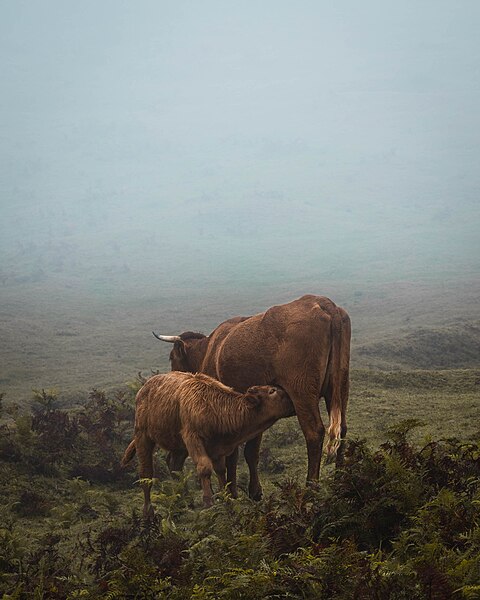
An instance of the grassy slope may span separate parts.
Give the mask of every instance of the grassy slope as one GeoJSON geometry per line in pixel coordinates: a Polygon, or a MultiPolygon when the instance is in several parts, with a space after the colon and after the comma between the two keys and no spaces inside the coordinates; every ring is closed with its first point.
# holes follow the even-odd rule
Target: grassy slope
{"type": "MultiPolygon", "coordinates": [[[[60,387],[65,403],[86,402],[86,390],[94,386],[107,387],[132,379],[137,369],[168,368],[168,346],[159,344],[148,332],[154,327],[173,332],[190,327],[209,331],[219,321],[234,312],[243,314],[263,309],[271,303],[271,293],[281,303],[311,288],[305,281],[295,285],[261,288],[252,300],[252,293],[211,295],[191,293],[192,304],[184,305],[184,294],[172,289],[142,294],[129,301],[103,294],[99,298],[73,288],[61,291],[62,303],[52,304],[53,293],[41,285],[29,284],[31,295],[19,303],[15,290],[7,289],[6,302],[2,305],[6,334],[2,346],[2,389],[8,391],[6,403],[13,400],[28,401],[31,387],[60,387]]],[[[470,369],[414,370],[419,358],[432,360],[439,355],[440,341],[436,338],[425,344],[425,337],[413,335],[419,329],[463,332],[476,309],[474,287],[466,284],[439,296],[439,284],[429,283],[418,285],[403,283],[392,287],[381,285],[361,289],[332,286],[327,293],[348,308],[354,322],[353,363],[349,419],[349,438],[366,438],[374,446],[383,441],[386,429],[399,420],[415,417],[426,424],[414,432],[419,442],[435,437],[457,436],[464,441],[478,434],[480,369],[474,353],[454,352],[455,363],[470,369]],[[413,353],[397,353],[408,341],[414,349],[413,353]],[[394,367],[395,371],[384,372],[371,366],[394,367]],[[454,303],[460,289],[463,301],[460,305],[454,303]],[[444,306],[456,306],[454,316],[444,306]]],[[[121,490],[80,480],[21,475],[14,463],[0,465],[4,484],[4,501],[0,509],[13,542],[18,545],[15,554],[22,555],[49,543],[49,535],[59,542],[51,550],[53,564],[62,577],[69,567],[82,576],[81,589],[95,588],[92,574],[82,562],[90,540],[109,527],[125,526],[133,510],[140,511],[143,497],[137,483],[121,490]],[[24,494],[33,490],[46,502],[45,517],[38,514],[38,502],[35,498],[37,517],[22,516],[24,494]],[[56,557],[68,557],[64,566],[56,557]]],[[[295,418],[278,423],[265,434],[260,461],[261,477],[266,495],[278,492],[277,484],[293,477],[303,483],[306,471],[305,443],[295,418]]],[[[200,536],[202,519],[208,518],[208,511],[191,510],[190,504],[177,519],[183,535],[191,535],[197,543],[210,543],[212,530],[208,526],[200,536]]],[[[155,484],[153,498],[157,508],[185,502],[179,484],[166,480],[155,484]]],[[[187,460],[186,470],[196,509],[201,507],[201,496],[191,463],[187,460]]],[[[239,488],[246,492],[248,479],[245,462],[239,462],[239,488]]],[[[243,495],[241,502],[235,504],[238,514],[253,508],[243,495]]],[[[325,467],[322,475],[323,485],[332,473],[331,467],[325,467]]]]}
{"type": "MultiPolygon", "coordinates": [[[[400,419],[413,418],[422,420],[426,425],[415,430],[414,437],[421,443],[430,438],[456,436],[465,441],[478,435],[478,385],[480,369],[383,373],[358,369],[353,372],[351,403],[349,415],[349,438],[367,438],[373,447],[385,440],[385,430],[400,419]]],[[[17,528],[26,528],[33,540],[52,532],[61,532],[62,540],[59,547],[62,552],[75,555],[78,541],[85,539],[92,526],[99,528],[98,523],[109,523],[114,515],[122,514],[124,519],[134,510],[141,510],[142,495],[137,483],[129,489],[116,490],[110,486],[89,483],[80,479],[58,479],[56,491],[52,491],[50,477],[34,476],[34,490],[48,500],[48,518],[27,518],[15,513],[21,493],[32,488],[32,480],[13,471],[8,477],[7,464],[2,464],[2,474],[8,481],[4,499],[4,509],[17,528]],[[94,507],[97,514],[82,513],[84,506],[94,507]]],[[[306,471],[306,455],[304,441],[295,419],[286,419],[279,422],[265,434],[260,461],[261,478],[266,495],[279,491],[275,485],[290,477],[302,482],[306,471]]],[[[156,503],[164,503],[177,484],[168,479],[155,484],[153,498],[156,503]]],[[[195,508],[201,508],[201,494],[191,462],[187,460],[185,469],[189,481],[188,485],[195,488],[194,494],[195,508]]],[[[248,475],[244,460],[239,461],[239,485],[245,495],[247,489],[248,475]]],[[[190,515],[192,528],[202,515],[194,510],[190,515]]],[[[331,476],[332,467],[323,467],[321,479],[331,476]]],[[[167,472],[161,455],[156,460],[161,465],[157,473],[167,472]]],[[[8,465],[9,469],[15,469],[15,465],[8,465]]]]}
{"type": "Polygon", "coordinates": [[[132,378],[138,370],[168,369],[169,347],[156,341],[149,331],[155,329],[167,333],[177,333],[188,329],[209,332],[222,320],[236,314],[253,314],[275,303],[285,302],[309,291],[324,293],[348,309],[353,321],[352,364],[354,368],[406,369],[419,368],[466,368],[478,366],[480,339],[477,302],[479,285],[462,280],[447,288],[439,281],[407,282],[392,284],[330,283],[324,286],[301,279],[296,282],[254,285],[240,289],[230,287],[199,290],[156,285],[140,276],[113,280],[102,290],[87,289],[77,281],[58,277],[49,277],[48,282],[27,283],[3,286],[0,319],[2,342],[0,346],[0,388],[11,401],[28,402],[32,388],[55,387],[62,393],[66,402],[74,402],[83,392],[94,387],[106,388],[119,385],[132,378]]]}
{"type": "MultiPolygon", "coordinates": [[[[352,376],[348,421],[350,438],[366,438],[370,443],[377,445],[385,440],[386,430],[395,423],[410,418],[420,420],[424,425],[415,431],[416,441],[420,442],[427,438],[457,437],[464,440],[479,434],[479,393],[480,369],[431,371],[375,372],[359,369],[353,371],[352,376]]],[[[277,423],[264,436],[262,465],[269,465],[278,461],[286,465],[286,469],[279,471],[278,478],[306,473],[306,456],[304,440],[295,419],[287,419],[277,423]],[[279,449],[278,440],[289,439],[289,444],[279,449]],[[268,451],[268,447],[275,447],[274,455],[268,451]]],[[[270,472],[269,477],[274,480],[278,477],[270,472]]],[[[247,475],[242,465],[244,481],[247,475]]],[[[327,423],[326,411],[321,407],[327,423]]]]}

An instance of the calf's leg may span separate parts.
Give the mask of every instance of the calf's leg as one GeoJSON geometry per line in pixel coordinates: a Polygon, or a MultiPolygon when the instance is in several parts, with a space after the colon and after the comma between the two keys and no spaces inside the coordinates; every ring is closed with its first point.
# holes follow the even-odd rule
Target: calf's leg
{"type": "Polygon", "coordinates": [[[144,435],[135,440],[137,455],[139,463],[139,473],[142,480],[142,486],[144,494],[144,502],[143,515],[145,519],[151,519],[154,515],[154,511],[151,502],[151,495],[150,495],[154,471],[153,470],[153,460],[154,442],[144,435]]]}
{"type": "Polygon", "coordinates": [[[183,439],[189,454],[191,458],[194,462],[200,479],[203,493],[203,500],[205,507],[210,507],[213,503],[213,493],[211,485],[211,476],[213,469],[213,465],[211,460],[207,453],[200,437],[196,434],[192,432],[184,432],[182,434],[183,439]]]}
{"type": "Polygon", "coordinates": [[[213,466],[219,482],[220,488],[225,488],[227,483],[226,474],[226,461],[224,456],[218,458],[212,459],[213,466]]]}

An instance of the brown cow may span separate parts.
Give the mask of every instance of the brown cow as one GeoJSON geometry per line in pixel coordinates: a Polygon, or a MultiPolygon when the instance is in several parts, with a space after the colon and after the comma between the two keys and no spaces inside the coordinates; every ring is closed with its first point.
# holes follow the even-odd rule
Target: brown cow
{"type": "MultiPolygon", "coordinates": [[[[346,413],[349,389],[349,369],[351,326],[348,314],[326,297],[307,295],[286,304],[272,307],[265,312],[249,317],[236,317],[223,322],[208,336],[190,332],[175,336],[161,336],[153,333],[160,340],[173,343],[170,359],[172,368],[179,371],[203,372],[242,392],[254,384],[278,385],[285,389],[294,404],[298,419],[306,440],[308,459],[307,481],[318,480],[325,429],[319,412],[319,398],[324,397],[330,420],[327,450],[329,461],[337,455],[337,465],[342,462],[343,446],[341,442],[347,433],[346,413]]],[[[250,471],[249,496],[258,500],[262,494],[257,468],[261,436],[245,445],[245,455],[250,471]]],[[[227,461],[227,472],[232,495],[236,495],[236,452],[227,461]]]]}
{"type": "MultiPolygon", "coordinates": [[[[203,490],[203,499],[206,506],[212,505],[211,473],[214,469],[221,485],[226,486],[225,457],[231,454],[239,444],[256,436],[281,418],[294,415],[294,408],[286,393],[279,388],[268,386],[250,387],[245,394],[238,393],[207,375],[173,371],[151,377],[139,391],[136,397],[135,431],[134,438],[127,448],[121,463],[124,467],[137,452],[140,465],[140,478],[152,480],[153,474],[153,453],[156,445],[171,452],[169,466],[173,471],[175,459],[182,465],[188,451],[196,466],[203,490]]],[[[144,495],[144,514],[146,518],[154,515],[150,498],[151,480],[143,483],[144,495]]]]}

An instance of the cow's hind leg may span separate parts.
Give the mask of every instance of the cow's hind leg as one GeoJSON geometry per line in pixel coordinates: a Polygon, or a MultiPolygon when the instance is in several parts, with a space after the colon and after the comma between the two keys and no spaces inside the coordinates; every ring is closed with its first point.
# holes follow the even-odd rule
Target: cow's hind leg
{"type": "Polygon", "coordinates": [[[153,507],[151,503],[151,493],[152,481],[154,473],[153,464],[153,455],[155,443],[146,436],[141,436],[135,440],[136,442],[136,449],[139,462],[139,473],[144,494],[144,504],[143,515],[145,519],[149,519],[153,517],[154,513],[153,507]]]}
{"type": "MultiPolygon", "coordinates": [[[[342,467],[344,462],[345,446],[345,440],[347,432],[346,410],[342,408],[341,415],[340,438],[340,442],[335,454],[335,462],[336,468],[342,467]]],[[[328,415],[330,416],[332,399],[332,393],[330,385],[325,394],[325,403],[328,415]]],[[[327,456],[326,464],[329,464],[334,461],[327,456]]]]}
{"type": "Polygon", "coordinates": [[[325,433],[325,428],[321,418],[319,406],[319,399],[317,394],[312,393],[300,392],[288,389],[288,386],[284,386],[293,402],[298,420],[306,441],[308,461],[307,478],[307,482],[317,481],[319,477],[322,452],[325,433]]]}
{"type": "Polygon", "coordinates": [[[262,499],[262,489],[258,473],[258,466],[261,442],[262,440],[262,433],[245,444],[244,453],[245,459],[249,468],[250,475],[249,488],[249,497],[257,501],[262,499]]]}
{"type": "Polygon", "coordinates": [[[189,454],[196,466],[197,472],[199,476],[203,492],[203,499],[205,507],[210,507],[213,503],[212,497],[213,495],[211,484],[211,476],[213,469],[213,464],[205,449],[204,445],[200,437],[196,434],[192,432],[187,432],[183,431],[182,435],[189,454]]]}

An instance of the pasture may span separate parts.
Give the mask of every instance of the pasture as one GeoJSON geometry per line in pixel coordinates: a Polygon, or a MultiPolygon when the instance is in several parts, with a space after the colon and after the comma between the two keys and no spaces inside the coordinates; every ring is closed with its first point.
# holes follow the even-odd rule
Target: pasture
{"type": "Polygon", "coordinates": [[[24,404],[30,401],[32,388],[52,387],[57,389],[65,405],[75,403],[85,391],[94,387],[103,389],[121,386],[139,371],[168,370],[169,348],[152,337],[151,330],[174,335],[188,329],[208,333],[230,316],[255,314],[274,304],[286,302],[308,292],[323,293],[348,310],[352,320],[352,367],[378,370],[476,368],[480,354],[480,319],[478,301],[480,286],[476,279],[460,278],[445,285],[441,271],[433,280],[390,282],[386,280],[363,281],[359,278],[340,283],[329,279],[323,285],[320,278],[312,287],[312,277],[306,274],[289,283],[252,276],[250,283],[231,287],[219,277],[211,288],[165,284],[147,274],[112,276],[101,291],[75,278],[51,275],[43,282],[8,282],[0,288],[1,297],[0,320],[2,339],[0,346],[0,389],[9,400],[24,404]]]}
{"type": "Polygon", "coordinates": [[[123,279],[125,296],[116,288],[97,293],[50,277],[47,284],[31,282],[4,286],[1,403],[0,483],[2,487],[0,585],[7,597],[77,598],[145,597],[168,598],[262,598],[289,592],[290,597],[351,598],[355,597],[402,598],[407,589],[411,598],[443,598],[457,590],[455,598],[473,598],[479,585],[475,491],[478,479],[479,392],[477,287],[463,280],[446,289],[441,281],[328,285],[328,294],[349,311],[353,321],[352,362],[346,473],[336,478],[332,467],[323,467],[318,488],[305,489],[306,447],[296,418],[282,420],[265,433],[259,460],[265,499],[256,504],[247,499],[248,474],[243,458],[239,463],[239,500],[233,501],[220,492],[212,509],[202,511],[196,477],[190,459],[178,480],[169,478],[162,452],[157,453],[157,478],[152,497],[158,516],[149,526],[140,519],[142,500],[135,467],[121,472],[118,462],[133,432],[133,391],[139,387],[137,372],[167,371],[169,346],[152,338],[151,329],[174,334],[190,328],[208,333],[225,317],[264,310],[272,296],[280,303],[304,292],[307,283],[277,284],[239,291],[159,289],[135,297],[131,283],[123,279]],[[450,515],[447,533],[435,511],[450,515]],[[414,523],[422,522],[425,539],[418,539],[414,523]],[[426,549],[434,543],[436,554],[427,556],[426,549]],[[339,588],[335,582],[340,576],[348,585],[339,588]],[[46,392],[32,395],[32,387],[46,392]],[[51,302],[57,293],[62,303],[51,302]]]}

